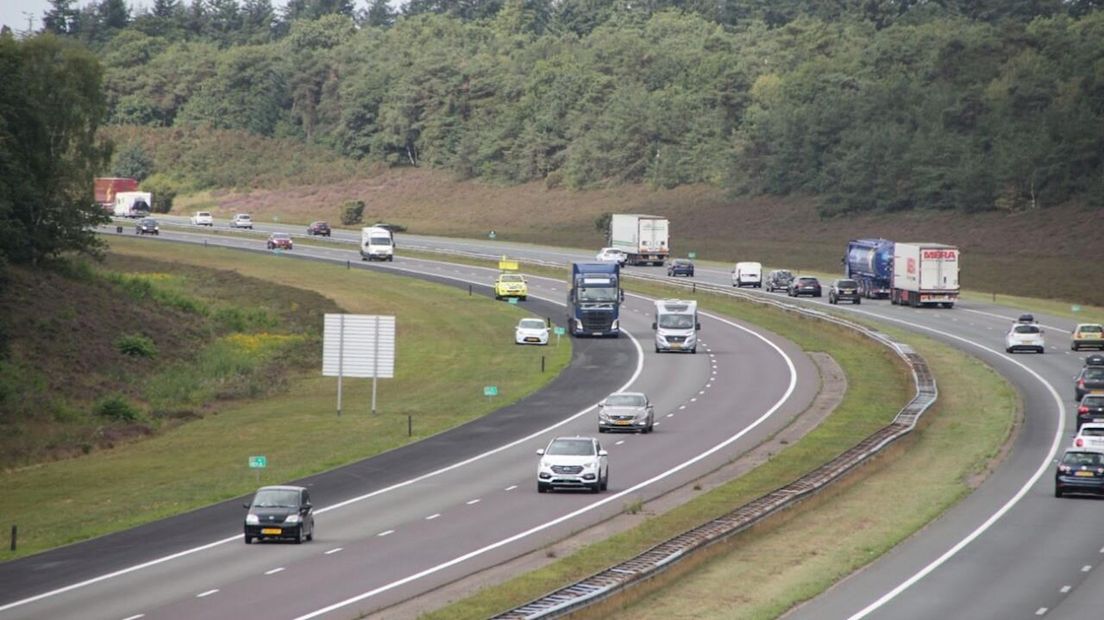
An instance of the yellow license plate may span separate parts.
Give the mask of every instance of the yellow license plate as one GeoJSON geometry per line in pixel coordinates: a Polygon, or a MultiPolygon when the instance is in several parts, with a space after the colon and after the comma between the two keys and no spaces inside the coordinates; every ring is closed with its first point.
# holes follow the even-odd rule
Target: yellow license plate
{"type": "Polygon", "coordinates": [[[1093,476],[1093,472],[1089,471],[1077,471],[1076,473],[1075,471],[1075,476],[1080,477],[1091,477],[1093,476]]]}
{"type": "Polygon", "coordinates": [[[615,422],[616,425],[629,425],[633,422],[624,420],[620,420],[615,422]]]}
{"type": "Polygon", "coordinates": [[[278,535],[282,534],[282,528],[263,528],[260,532],[264,535],[278,535]]]}

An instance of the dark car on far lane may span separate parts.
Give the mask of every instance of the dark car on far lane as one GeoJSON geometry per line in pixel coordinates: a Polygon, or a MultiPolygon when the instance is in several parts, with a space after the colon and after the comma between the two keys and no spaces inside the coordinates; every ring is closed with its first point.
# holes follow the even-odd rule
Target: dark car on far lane
{"type": "Polygon", "coordinates": [[[794,275],[788,270],[780,269],[769,272],[764,287],[768,293],[778,290],[788,291],[789,286],[794,279],[794,275]]]}
{"type": "Polygon", "coordinates": [[[307,235],[314,235],[330,237],[331,235],[331,229],[328,223],[324,221],[314,221],[307,228],[307,235]]]}
{"type": "Polygon", "coordinates": [[[1085,394],[1092,393],[1104,393],[1104,355],[1091,355],[1086,360],[1086,364],[1075,378],[1075,400],[1080,401],[1085,394]]]}
{"type": "Polygon", "coordinates": [[[790,284],[788,291],[789,296],[793,297],[797,297],[801,295],[809,295],[815,297],[822,297],[822,292],[821,285],[817,278],[809,276],[803,276],[795,278],[790,284]]]}
{"type": "Polygon", "coordinates": [[[293,241],[288,233],[273,232],[270,236],[267,242],[267,249],[276,249],[293,250],[293,241]]]}
{"type": "Polygon", "coordinates": [[[861,297],[858,285],[855,280],[847,279],[836,279],[831,285],[829,289],[829,303],[833,304],[837,304],[841,301],[848,301],[854,304],[861,304],[861,297]]]}
{"type": "Polygon", "coordinates": [[[297,544],[314,539],[314,523],[313,510],[308,490],[304,487],[292,486],[268,486],[258,489],[251,503],[245,505],[248,511],[244,524],[244,544],[250,544],[255,540],[276,539],[291,540],[297,544]]]}
{"type": "Polygon", "coordinates": [[[159,224],[157,220],[152,218],[141,218],[136,224],[135,233],[141,235],[148,234],[159,235],[159,224]]]}
{"type": "Polygon", "coordinates": [[[692,261],[688,259],[677,258],[670,261],[668,265],[667,272],[668,276],[680,276],[694,277],[694,265],[692,261]]]}
{"type": "Polygon", "coordinates": [[[1056,497],[1061,497],[1067,493],[1077,493],[1100,494],[1104,493],[1104,452],[1081,448],[1071,448],[1066,450],[1060,459],[1055,472],[1055,486],[1054,493],[1056,497]]]}

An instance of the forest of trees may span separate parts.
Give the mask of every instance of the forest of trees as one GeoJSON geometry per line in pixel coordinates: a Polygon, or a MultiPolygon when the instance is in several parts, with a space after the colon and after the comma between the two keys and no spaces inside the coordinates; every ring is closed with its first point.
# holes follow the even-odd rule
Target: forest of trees
{"type": "Polygon", "coordinates": [[[1104,13],[1098,0],[411,0],[398,13],[384,0],[372,0],[358,9],[352,0],[293,0],[278,12],[268,0],[154,0],[150,9],[134,14],[123,0],[102,0],[77,9],[72,0],[53,0],[44,29],[87,45],[102,61],[108,122],[159,127],[207,126],[299,140],[360,159],[449,170],[459,177],[502,183],[542,182],[576,188],[640,182],[665,187],[705,182],[740,194],[815,194],[823,214],[924,208],[972,211],[1041,208],[1071,202],[1104,207],[1104,13]]]}

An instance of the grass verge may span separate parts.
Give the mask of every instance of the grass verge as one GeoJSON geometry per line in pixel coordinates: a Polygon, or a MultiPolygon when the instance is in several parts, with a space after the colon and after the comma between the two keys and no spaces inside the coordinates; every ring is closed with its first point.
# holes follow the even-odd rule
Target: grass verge
{"type": "Polygon", "coordinates": [[[369,415],[371,381],[345,381],[345,415],[335,416],[335,380],[313,371],[290,378],[288,390],[277,398],[243,400],[158,437],[87,456],[0,472],[0,502],[5,508],[4,520],[19,526],[19,551],[0,551],[0,559],[6,560],[111,532],[247,493],[259,482],[246,463],[249,455],[266,454],[269,466],[260,477],[260,483],[276,483],[323,471],[433,435],[518,400],[554,378],[570,359],[570,343],[546,347],[516,347],[512,341],[513,327],[522,313],[518,308],[446,286],[362,270],[347,270],[325,264],[221,249],[111,237],[111,251],[134,256],[235,271],[246,276],[321,293],[349,313],[397,315],[396,377],[379,382],[378,415],[369,415]],[[491,404],[481,391],[484,385],[497,385],[501,396],[491,404]],[[413,419],[413,435],[407,436],[408,415],[413,419]],[[540,373],[541,355],[546,355],[546,373],[540,373]]]}
{"type": "MultiPolygon", "coordinates": [[[[693,296],[704,309],[753,323],[787,337],[808,351],[829,352],[847,374],[848,391],[837,410],[804,438],[750,473],[628,531],[616,535],[537,571],[533,571],[424,616],[429,619],[483,618],[524,602],[628,558],[676,534],[726,513],[748,501],[778,487],[827,461],[888,422],[912,395],[910,377],[902,362],[887,349],[843,328],[719,295],[700,292],[693,296]]],[[[629,290],[656,297],[687,296],[686,290],[629,282],[629,290]]]]}

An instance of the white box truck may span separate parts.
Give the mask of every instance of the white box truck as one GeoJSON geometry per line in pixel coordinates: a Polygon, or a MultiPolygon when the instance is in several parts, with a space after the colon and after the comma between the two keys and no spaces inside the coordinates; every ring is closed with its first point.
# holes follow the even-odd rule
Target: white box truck
{"type": "Polygon", "coordinates": [[[119,192],[115,194],[115,200],[113,210],[113,215],[117,217],[142,217],[147,216],[151,213],[152,195],[150,192],[119,192]]]}
{"type": "Polygon", "coordinates": [[[696,353],[697,337],[696,332],[701,328],[697,314],[697,302],[693,300],[664,299],[655,301],[656,319],[652,326],[655,331],[655,349],[657,353],[665,351],[675,351],[696,353]]]}
{"type": "Polygon", "coordinates": [[[612,214],[610,225],[610,246],[623,251],[627,255],[626,264],[631,265],[663,265],[669,255],[669,220],[659,216],[636,214],[612,214]]]}
{"type": "Polygon", "coordinates": [[[386,228],[375,226],[362,228],[361,234],[360,253],[364,261],[378,260],[385,261],[393,261],[394,255],[394,239],[392,231],[386,228]]]}
{"type": "Polygon", "coordinates": [[[748,286],[758,288],[762,288],[762,265],[758,262],[737,262],[732,272],[732,285],[738,287],[748,286]]]}
{"type": "Polygon", "coordinates": [[[934,243],[908,243],[896,242],[894,246],[893,269],[893,277],[891,293],[891,304],[915,306],[939,305],[950,309],[958,298],[959,288],[960,252],[956,246],[934,243]]]}

